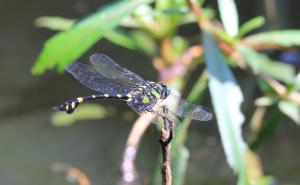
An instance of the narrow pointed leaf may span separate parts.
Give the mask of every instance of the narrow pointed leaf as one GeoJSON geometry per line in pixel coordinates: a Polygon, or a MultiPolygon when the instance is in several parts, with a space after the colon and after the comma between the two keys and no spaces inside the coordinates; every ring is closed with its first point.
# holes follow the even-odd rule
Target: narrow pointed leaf
{"type": "Polygon", "coordinates": [[[231,36],[236,36],[238,33],[239,24],[238,21],[238,14],[236,6],[234,0],[218,0],[218,4],[221,18],[222,22],[227,33],[231,36]]]}
{"type": "Polygon", "coordinates": [[[288,101],[280,101],[278,105],[279,109],[287,116],[290,118],[298,124],[300,124],[300,108],[296,103],[288,101]]]}
{"type": "Polygon", "coordinates": [[[132,37],[131,37],[129,33],[127,33],[123,30],[119,29],[115,29],[110,31],[105,34],[105,38],[111,42],[122,47],[133,50],[137,49],[137,46],[135,42],[132,37]]]}
{"type": "Polygon", "coordinates": [[[234,77],[221,52],[210,34],[204,31],[203,36],[203,41],[205,53],[205,57],[208,71],[209,75],[209,88],[220,133],[227,160],[230,166],[235,172],[239,174],[239,184],[248,184],[247,176],[245,174],[246,165],[245,160],[246,151],[247,147],[242,137],[242,125],[244,121],[244,117],[240,109],[241,104],[243,101],[243,96],[241,90],[234,77]]]}
{"type": "Polygon", "coordinates": [[[36,25],[34,26],[46,28],[57,31],[62,31],[70,29],[74,24],[76,20],[72,19],[64,18],[65,17],[49,16],[44,16],[37,18],[34,23],[36,25]]]}
{"type": "Polygon", "coordinates": [[[296,90],[300,90],[300,72],[299,72],[296,77],[295,80],[294,85],[295,83],[295,88],[296,90]]]}
{"type": "Polygon", "coordinates": [[[136,0],[134,1],[124,0],[105,7],[96,13],[84,19],[68,30],[57,34],[51,38],[45,43],[44,47],[37,60],[32,68],[31,72],[34,74],[40,74],[49,69],[53,69],[56,65],[60,71],[63,71],[65,65],[77,59],[102,37],[103,37],[106,32],[111,30],[116,27],[121,20],[130,13],[134,11],[139,5],[151,2],[151,0],[136,0]]]}
{"type": "Polygon", "coordinates": [[[279,31],[271,31],[257,34],[249,36],[244,39],[243,38],[243,42],[249,45],[273,45],[285,47],[298,46],[300,46],[300,30],[281,30],[279,31]]]}
{"type": "Polygon", "coordinates": [[[241,38],[242,37],[246,34],[253,30],[258,28],[262,26],[265,22],[265,21],[264,17],[260,16],[256,17],[248,21],[241,26],[238,36],[239,37],[241,38]]]}
{"type": "Polygon", "coordinates": [[[295,72],[294,68],[290,65],[276,61],[271,61],[266,55],[259,53],[251,48],[250,48],[246,46],[239,46],[238,49],[239,53],[245,58],[247,63],[252,69],[255,74],[270,76],[274,78],[275,79],[288,83],[293,83],[295,78],[295,72]]]}
{"type": "Polygon", "coordinates": [[[187,167],[188,165],[189,153],[188,149],[187,149],[183,146],[179,148],[176,151],[175,157],[172,158],[173,162],[172,161],[173,181],[173,185],[183,185],[184,183],[185,178],[186,174],[187,167]]]}

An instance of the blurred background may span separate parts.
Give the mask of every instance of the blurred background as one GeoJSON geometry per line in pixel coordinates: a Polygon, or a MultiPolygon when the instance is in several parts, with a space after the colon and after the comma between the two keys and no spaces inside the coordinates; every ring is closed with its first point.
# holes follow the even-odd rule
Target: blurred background
{"type": "MultiPolygon", "coordinates": [[[[80,184],[64,170],[73,167],[80,170],[80,174],[85,174],[92,184],[117,184],[121,177],[120,167],[127,138],[134,121],[138,116],[123,102],[111,100],[98,101],[100,113],[106,112],[104,116],[91,119],[81,119],[70,126],[54,125],[52,106],[74,97],[91,94],[93,92],[83,86],[66,73],[62,74],[52,70],[48,71],[41,75],[33,76],[30,71],[43,47],[44,42],[54,35],[55,31],[34,27],[34,21],[41,16],[58,16],[73,19],[81,18],[95,11],[101,6],[106,5],[110,1],[84,0],[69,0],[61,1],[29,0],[25,1],[9,0],[2,0],[0,10],[1,27],[0,32],[0,59],[1,63],[0,74],[0,181],[0,185],[23,185],[42,184],[46,185],[69,184],[80,184]]],[[[235,184],[237,178],[227,163],[215,117],[211,122],[205,124],[194,122],[189,126],[187,140],[185,145],[189,150],[189,157],[184,184],[235,184]]],[[[263,141],[257,149],[257,153],[260,157],[264,174],[274,176],[277,184],[293,185],[300,184],[300,162],[297,155],[300,151],[299,126],[292,120],[287,117],[283,117],[278,125],[263,141]]],[[[274,0],[257,1],[236,0],[240,24],[259,15],[264,16],[267,22],[259,31],[274,29],[296,29],[300,27],[300,16],[299,12],[300,2],[289,0],[284,1],[274,0]]],[[[105,53],[123,66],[139,74],[145,79],[157,81],[160,77],[157,71],[153,66],[152,59],[142,54],[111,43],[107,40],[102,39],[77,60],[87,63],[90,55],[96,52],[105,53]]],[[[156,126],[151,125],[143,136],[136,160],[137,170],[142,183],[147,185],[155,174],[155,168],[160,161],[159,157],[158,132],[156,126]]],[[[235,68],[233,72],[243,92],[245,101],[242,107],[246,120],[243,126],[243,137],[248,138],[251,117],[254,111],[254,100],[262,94],[255,85],[254,77],[245,71],[235,68]]],[[[185,36],[196,34],[200,31],[196,24],[191,24],[181,29],[180,33],[185,36]]],[[[182,94],[187,95],[197,78],[197,74],[191,73],[186,89],[182,94]]],[[[207,89],[204,93],[205,99],[201,104],[213,110],[209,93],[207,89]]],[[[205,6],[215,10],[217,14],[218,5],[216,1],[205,2],[205,6]]],[[[272,52],[270,56],[277,59],[282,57],[282,51],[272,52]]],[[[292,61],[295,68],[300,67],[300,58],[292,61]]],[[[299,57],[298,48],[293,48],[294,55],[299,57]]]]}

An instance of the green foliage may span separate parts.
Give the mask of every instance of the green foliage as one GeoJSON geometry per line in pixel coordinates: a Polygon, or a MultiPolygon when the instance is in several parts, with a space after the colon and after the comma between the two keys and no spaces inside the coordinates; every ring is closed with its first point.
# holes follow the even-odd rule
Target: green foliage
{"type": "Polygon", "coordinates": [[[261,54],[250,48],[245,46],[240,46],[238,49],[240,53],[245,59],[247,63],[252,69],[255,74],[260,75],[265,75],[273,77],[275,79],[282,81],[286,83],[293,83],[293,82],[295,78],[295,72],[293,67],[287,64],[281,63],[277,61],[271,61],[266,55],[262,54],[261,54]]]}
{"type": "Polygon", "coordinates": [[[258,146],[262,143],[265,138],[273,134],[274,133],[283,117],[283,114],[276,108],[272,110],[271,111],[268,115],[269,115],[264,121],[261,128],[258,133],[255,137],[250,139],[249,144],[249,148],[252,150],[256,150],[258,146]]]}
{"type": "Polygon", "coordinates": [[[254,185],[269,185],[275,183],[276,183],[275,178],[271,176],[265,176],[263,177],[256,182],[255,183],[254,185]]]}
{"type": "Polygon", "coordinates": [[[194,85],[187,99],[191,102],[196,103],[201,101],[204,90],[207,88],[208,82],[208,75],[207,71],[204,71],[199,77],[198,79],[194,85]]]}
{"type": "Polygon", "coordinates": [[[294,86],[295,90],[300,90],[300,74],[299,72],[295,79],[294,83],[295,87],[294,86]]]}
{"type": "Polygon", "coordinates": [[[270,106],[274,104],[276,100],[274,98],[267,96],[262,96],[264,97],[257,98],[255,101],[255,105],[258,106],[270,106]]]}
{"type": "Polygon", "coordinates": [[[176,157],[173,157],[174,162],[173,163],[173,169],[172,167],[173,175],[173,185],[180,185],[184,184],[184,182],[186,174],[187,166],[188,166],[189,152],[185,147],[180,147],[180,149],[176,151],[175,156],[176,157]]]}
{"type": "Polygon", "coordinates": [[[274,45],[283,47],[298,46],[300,45],[300,30],[281,30],[279,31],[272,31],[260,33],[246,37],[243,41],[250,45],[274,45]]]}
{"type": "Polygon", "coordinates": [[[237,35],[238,33],[239,20],[238,19],[238,14],[236,6],[234,0],[218,0],[219,9],[222,22],[227,33],[232,37],[237,35]]]}
{"type": "Polygon", "coordinates": [[[35,20],[35,25],[38,27],[42,27],[57,31],[64,31],[69,29],[74,25],[75,21],[76,20],[63,18],[62,17],[52,16],[42,16],[44,17],[40,17],[35,20]]]}
{"type": "Polygon", "coordinates": [[[116,29],[110,31],[105,34],[105,38],[111,42],[122,47],[129,49],[138,51],[145,54],[149,56],[153,56],[155,52],[155,44],[153,39],[145,32],[137,30],[132,32],[128,33],[120,29],[116,29]]]}
{"type": "Polygon", "coordinates": [[[295,123],[300,124],[300,108],[295,102],[289,101],[280,101],[278,105],[279,109],[290,118],[295,122],[295,123]]]}
{"type": "Polygon", "coordinates": [[[260,16],[253,18],[243,24],[240,28],[238,36],[240,38],[242,37],[251,31],[260,27],[265,23],[265,19],[261,16],[260,16]]]}
{"type": "Polygon", "coordinates": [[[207,68],[210,78],[209,84],[209,88],[215,112],[218,122],[219,131],[221,135],[223,145],[228,162],[231,167],[237,173],[239,173],[239,184],[249,184],[249,181],[245,175],[246,164],[245,157],[247,148],[245,143],[242,138],[241,126],[244,120],[244,117],[240,109],[241,104],[243,101],[243,96],[241,90],[234,77],[228,65],[227,65],[223,55],[217,46],[215,42],[209,33],[203,32],[203,42],[204,46],[207,68]]]}
{"type": "Polygon", "coordinates": [[[122,1],[115,3],[100,10],[94,14],[90,16],[85,18],[66,31],[61,32],[54,36],[46,42],[44,47],[35,64],[32,69],[32,74],[39,74],[43,73],[46,69],[53,69],[57,65],[59,71],[63,71],[65,65],[77,59],[102,37],[104,36],[106,32],[111,30],[116,27],[123,17],[129,14],[135,10],[139,5],[150,2],[150,0],[138,0],[136,1],[122,1]]]}

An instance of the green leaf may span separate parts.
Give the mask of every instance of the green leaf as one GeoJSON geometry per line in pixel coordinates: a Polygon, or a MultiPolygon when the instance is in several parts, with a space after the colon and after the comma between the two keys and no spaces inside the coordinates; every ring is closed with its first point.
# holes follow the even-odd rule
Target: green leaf
{"type": "Polygon", "coordinates": [[[273,97],[277,97],[278,95],[278,94],[270,84],[265,79],[261,78],[256,78],[258,87],[266,94],[269,96],[273,97]]]}
{"type": "Polygon", "coordinates": [[[289,101],[280,101],[278,105],[279,109],[286,115],[298,124],[300,124],[300,108],[296,103],[289,101]]]}
{"type": "Polygon", "coordinates": [[[46,42],[43,49],[34,65],[31,70],[32,74],[40,74],[44,72],[49,69],[53,69],[57,64],[59,71],[63,71],[65,65],[77,59],[102,37],[103,37],[106,32],[111,30],[116,27],[122,18],[126,16],[132,12],[139,6],[143,4],[151,2],[153,0],[138,0],[134,1],[124,0],[125,1],[120,1],[105,7],[96,13],[84,19],[78,23],[71,29],[64,32],[59,33],[54,36],[46,42]]]}
{"type": "Polygon", "coordinates": [[[258,106],[270,106],[274,104],[275,102],[276,101],[272,98],[268,96],[262,96],[264,97],[257,98],[255,101],[255,105],[258,106]]]}
{"type": "Polygon", "coordinates": [[[265,20],[264,17],[260,16],[253,18],[244,23],[240,28],[238,36],[239,38],[243,37],[243,36],[251,31],[260,27],[264,24],[265,24],[265,20]]]}
{"type": "Polygon", "coordinates": [[[155,32],[153,32],[156,38],[161,38],[170,36],[174,33],[176,32],[177,26],[181,24],[181,22],[184,17],[188,12],[187,2],[183,0],[157,0],[155,4],[155,14],[156,12],[155,19],[159,26],[157,26],[152,30],[155,32]],[[181,13],[170,13],[164,13],[166,12],[170,12],[170,9],[177,10],[181,9],[181,13]]]}
{"type": "Polygon", "coordinates": [[[278,80],[282,81],[286,83],[292,83],[294,82],[295,74],[294,68],[290,65],[287,64],[274,61],[271,61],[266,55],[262,54],[261,54],[250,48],[245,46],[240,45],[238,48],[239,53],[245,58],[247,63],[252,69],[255,74],[262,75],[270,76],[278,80]]]}
{"type": "Polygon", "coordinates": [[[299,72],[296,77],[295,80],[294,85],[295,83],[295,88],[296,90],[300,90],[300,72],[299,72]]]}
{"type": "Polygon", "coordinates": [[[111,42],[122,47],[129,49],[138,51],[143,53],[149,56],[153,56],[156,50],[156,45],[154,39],[147,33],[143,31],[139,30],[131,31],[130,33],[126,33],[126,32],[120,29],[116,29],[109,32],[105,34],[105,38],[111,42]]]}
{"type": "Polygon", "coordinates": [[[139,28],[140,26],[137,20],[131,15],[124,17],[119,24],[119,26],[130,28],[139,28]]]}
{"type": "Polygon", "coordinates": [[[189,9],[185,6],[183,7],[170,7],[162,10],[161,13],[168,15],[180,14],[184,14],[188,13],[189,9]]]}
{"type": "Polygon", "coordinates": [[[204,91],[207,87],[208,83],[208,74],[206,70],[201,73],[198,79],[194,85],[190,93],[189,92],[188,101],[189,101],[194,103],[199,102],[202,97],[204,91]]]}
{"type": "Polygon", "coordinates": [[[128,49],[135,50],[137,49],[137,46],[135,42],[131,36],[123,30],[121,29],[115,29],[108,32],[105,35],[105,37],[106,39],[115,44],[128,49]]]}
{"type": "Polygon", "coordinates": [[[264,120],[262,127],[256,137],[251,139],[249,142],[249,148],[252,150],[256,150],[257,148],[267,136],[271,135],[274,133],[280,122],[284,116],[284,114],[276,108],[277,109],[272,110],[272,112],[268,113],[268,114],[264,120]]]}
{"type": "Polygon", "coordinates": [[[271,176],[265,176],[261,177],[258,181],[254,182],[254,184],[252,185],[265,185],[278,184],[275,182],[275,178],[271,176]]]}
{"type": "Polygon", "coordinates": [[[243,101],[243,97],[242,92],[225,60],[223,55],[215,42],[210,34],[211,33],[203,32],[203,42],[205,54],[207,68],[209,75],[209,84],[208,84],[217,120],[218,126],[226,156],[228,162],[230,166],[235,172],[239,174],[239,184],[249,184],[246,174],[246,154],[247,146],[242,137],[242,125],[244,121],[244,117],[241,111],[240,106],[243,101]]]}
{"type": "Polygon", "coordinates": [[[176,149],[175,157],[173,157],[172,162],[172,169],[173,175],[172,173],[173,179],[173,185],[183,185],[184,183],[187,167],[188,166],[189,152],[186,148],[182,146],[177,151],[176,149]]]}
{"type": "Polygon", "coordinates": [[[300,46],[300,30],[283,30],[279,31],[271,31],[257,34],[246,37],[246,38],[242,41],[248,45],[273,45],[285,47],[298,46],[300,46]]]}
{"type": "Polygon", "coordinates": [[[147,33],[143,31],[139,30],[134,30],[136,31],[132,31],[131,34],[132,39],[134,40],[136,44],[137,50],[142,52],[149,56],[153,57],[155,54],[157,47],[156,49],[156,44],[154,39],[147,33]]]}
{"type": "Polygon", "coordinates": [[[227,33],[231,36],[236,36],[238,33],[239,24],[237,8],[236,7],[234,0],[218,0],[219,9],[222,22],[227,33]]]}
{"type": "Polygon", "coordinates": [[[172,38],[172,49],[171,47],[172,51],[171,51],[173,55],[173,56],[177,56],[180,57],[187,48],[188,46],[188,42],[184,37],[178,36],[176,36],[172,38]]]}
{"type": "Polygon", "coordinates": [[[75,21],[74,19],[69,19],[61,17],[53,16],[44,16],[37,18],[35,21],[35,26],[40,27],[46,28],[57,31],[62,31],[70,29],[73,25],[74,25],[75,21]]]}
{"type": "Polygon", "coordinates": [[[90,119],[102,119],[107,116],[108,113],[107,112],[105,108],[99,105],[95,104],[81,104],[83,105],[79,106],[73,114],[67,114],[64,112],[54,112],[51,117],[51,121],[54,126],[59,127],[69,126],[73,124],[78,121],[83,120],[90,119]]]}

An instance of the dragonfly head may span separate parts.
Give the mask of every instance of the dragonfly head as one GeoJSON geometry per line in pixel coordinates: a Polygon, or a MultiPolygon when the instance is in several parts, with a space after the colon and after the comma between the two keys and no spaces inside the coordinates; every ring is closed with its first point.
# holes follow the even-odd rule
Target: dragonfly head
{"type": "Polygon", "coordinates": [[[161,99],[165,99],[166,98],[170,95],[171,91],[171,89],[164,83],[158,83],[160,84],[162,88],[161,95],[161,99]]]}

